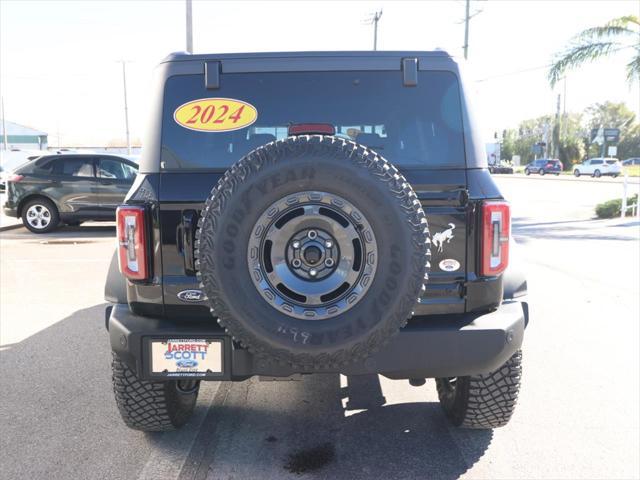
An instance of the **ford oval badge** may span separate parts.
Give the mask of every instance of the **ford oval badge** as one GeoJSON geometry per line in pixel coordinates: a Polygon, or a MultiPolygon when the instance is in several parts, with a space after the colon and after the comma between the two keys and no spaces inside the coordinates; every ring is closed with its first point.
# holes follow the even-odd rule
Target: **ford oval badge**
{"type": "Polygon", "coordinates": [[[194,289],[185,290],[181,291],[176,296],[181,300],[185,302],[199,302],[204,299],[204,295],[202,291],[194,289]]]}
{"type": "Polygon", "coordinates": [[[198,362],[194,360],[184,359],[176,361],[176,363],[177,367],[184,368],[194,368],[198,366],[198,362]]]}

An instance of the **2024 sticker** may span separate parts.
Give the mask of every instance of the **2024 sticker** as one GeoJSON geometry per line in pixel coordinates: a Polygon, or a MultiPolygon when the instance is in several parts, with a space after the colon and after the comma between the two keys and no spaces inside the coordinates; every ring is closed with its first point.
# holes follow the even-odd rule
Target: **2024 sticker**
{"type": "Polygon", "coordinates": [[[254,123],[257,119],[258,115],[257,109],[252,105],[241,100],[225,98],[206,98],[191,101],[179,106],[174,113],[174,120],[180,125],[188,129],[206,132],[223,132],[236,130],[247,127],[254,123]]]}

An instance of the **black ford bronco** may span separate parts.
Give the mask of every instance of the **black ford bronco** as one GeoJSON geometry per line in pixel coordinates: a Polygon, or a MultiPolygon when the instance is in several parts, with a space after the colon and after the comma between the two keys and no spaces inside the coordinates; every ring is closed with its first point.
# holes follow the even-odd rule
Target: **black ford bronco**
{"type": "Polygon", "coordinates": [[[514,411],[521,377],[521,345],[528,318],[526,280],[510,259],[510,209],[491,178],[456,62],[443,51],[429,52],[343,52],[200,55],[172,54],[158,66],[149,128],[140,163],[140,173],[117,214],[118,247],[106,282],[106,322],[113,354],[113,384],[118,408],[127,426],[145,431],[166,430],[183,426],[193,411],[201,381],[241,381],[254,376],[284,377],[310,373],[378,374],[420,385],[434,377],[444,413],[457,426],[492,429],[506,424],[514,411]]]}

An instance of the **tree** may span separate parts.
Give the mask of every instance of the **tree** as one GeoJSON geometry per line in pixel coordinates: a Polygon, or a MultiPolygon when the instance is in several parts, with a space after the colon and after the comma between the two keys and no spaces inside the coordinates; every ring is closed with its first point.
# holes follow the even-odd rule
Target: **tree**
{"type": "Polygon", "coordinates": [[[585,30],[574,37],[567,48],[556,55],[547,77],[552,87],[562,78],[567,70],[577,68],[586,63],[621,52],[631,51],[631,58],[627,66],[627,80],[631,83],[640,77],[640,19],[634,15],[628,15],[611,20],[603,25],[585,30]]]}
{"type": "MultiPolygon", "coordinates": [[[[624,103],[618,103],[607,102],[603,103],[597,103],[592,105],[585,109],[586,125],[588,131],[601,127],[608,128],[619,128],[621,141],[628,137],[628,132],[636,127],[635,120],[635,113],[630,110],[624,103]]],[[[596,144],[591,144],[588,151],[589,156],[599,156],[601,153],[601,147],[596,144]]],[[[631,148],[633,135],[631,135],[625,144],[625,148],[631,148]]],[[[618,155],[623,155],[619,152],[618,155]]]]}
{"type": "Polygon", "coordinates": [[[585,151],[585,146],[584,139],[586,130],[582,124],[583,120],[583,114],[568,113],[562,116],[561,124],[559,130],[559,158],[566,168],[579,161],[584,157],[585,151]]]}
{"type": "Polygon", "coordinates": [[[516,150],[516,146],[517,134],[516,130],[510,129],[504,130],[501,148],[501,156],[502,158],[510,161],[514,155],[517,155],[516,150]]]}
{"type": "Polygon", "coordinates": [[[636,124],[625,131],[625,135],[621,135],[621,139],[618,145],[617,158],[624,159],[632,157],[640,157],[640,124],[636,124]]]}
{"type": "Polygon", "coordinates": [[[587,127],[590,129],[602,127],[609,128],[620,128],[624,130],[632,126],[635,119],[635,113],[628,108],[624,103],[615,103],[607,101],[603,103],[596,103],[590,106],[585,109],[585,114],[587,121],[587,127]]]}

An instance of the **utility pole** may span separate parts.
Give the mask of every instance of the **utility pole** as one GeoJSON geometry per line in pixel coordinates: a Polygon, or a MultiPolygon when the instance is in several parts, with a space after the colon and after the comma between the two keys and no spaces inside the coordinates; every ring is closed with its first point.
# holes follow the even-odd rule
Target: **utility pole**
{"type": "Polygon", "coordinates": [[[192,0],[186,0],[186,49],[188,53],[193,53],[193,46],[192,23],[192,0]]]}
{"type": "Polygon", "coordinates": [[[8,149],[8,136],[6,126],[4,108],[4,104],[3,97],[0,97],[1,108],[2,120],[3,142],[3,150],[7,151],[8,149]]]}
{"type": "Polygon", "coordinates": [[[557,135],[553,135],[554,149],[554,158],[559,159],[559,153],[560,133],[561,129],[560,120],[561,96],[559,93],[557,97],[556,120],[555,132],[557,132],[557,135]]]}
{"type": "Polygon", "coordinates": [[[567,90],[567,86],[566,75],[565,75],[563,83],[563,115],[566,115],[566,106],[567,90]]]}
{"type": "Polygon", "coordinates": [[[126,61],[122,60],[123,85],[124,91],[124,103],[125,125],[126,132],[127,154],[131,156],[131,148],[129,127],[128,110],[127,95],[126,72],[126,61]]]}
{"type": "Polygon", "coordinates": [[[373,50],[376,51],[377,49],[377,36],[378,22],[383,14],[382,8],[380,11],[376,11],[363,21],[363,24],[368,25],[374,24],[374,39],[373,50]]]}
{"type": "Polygon", "coordinates": [[[470,0],[466,0],[465,21],[465,36],[463,48],[464,50],[464,59],[467,60],[468,56],[468,48],[469,32],[470,10],[470,0]]]}

